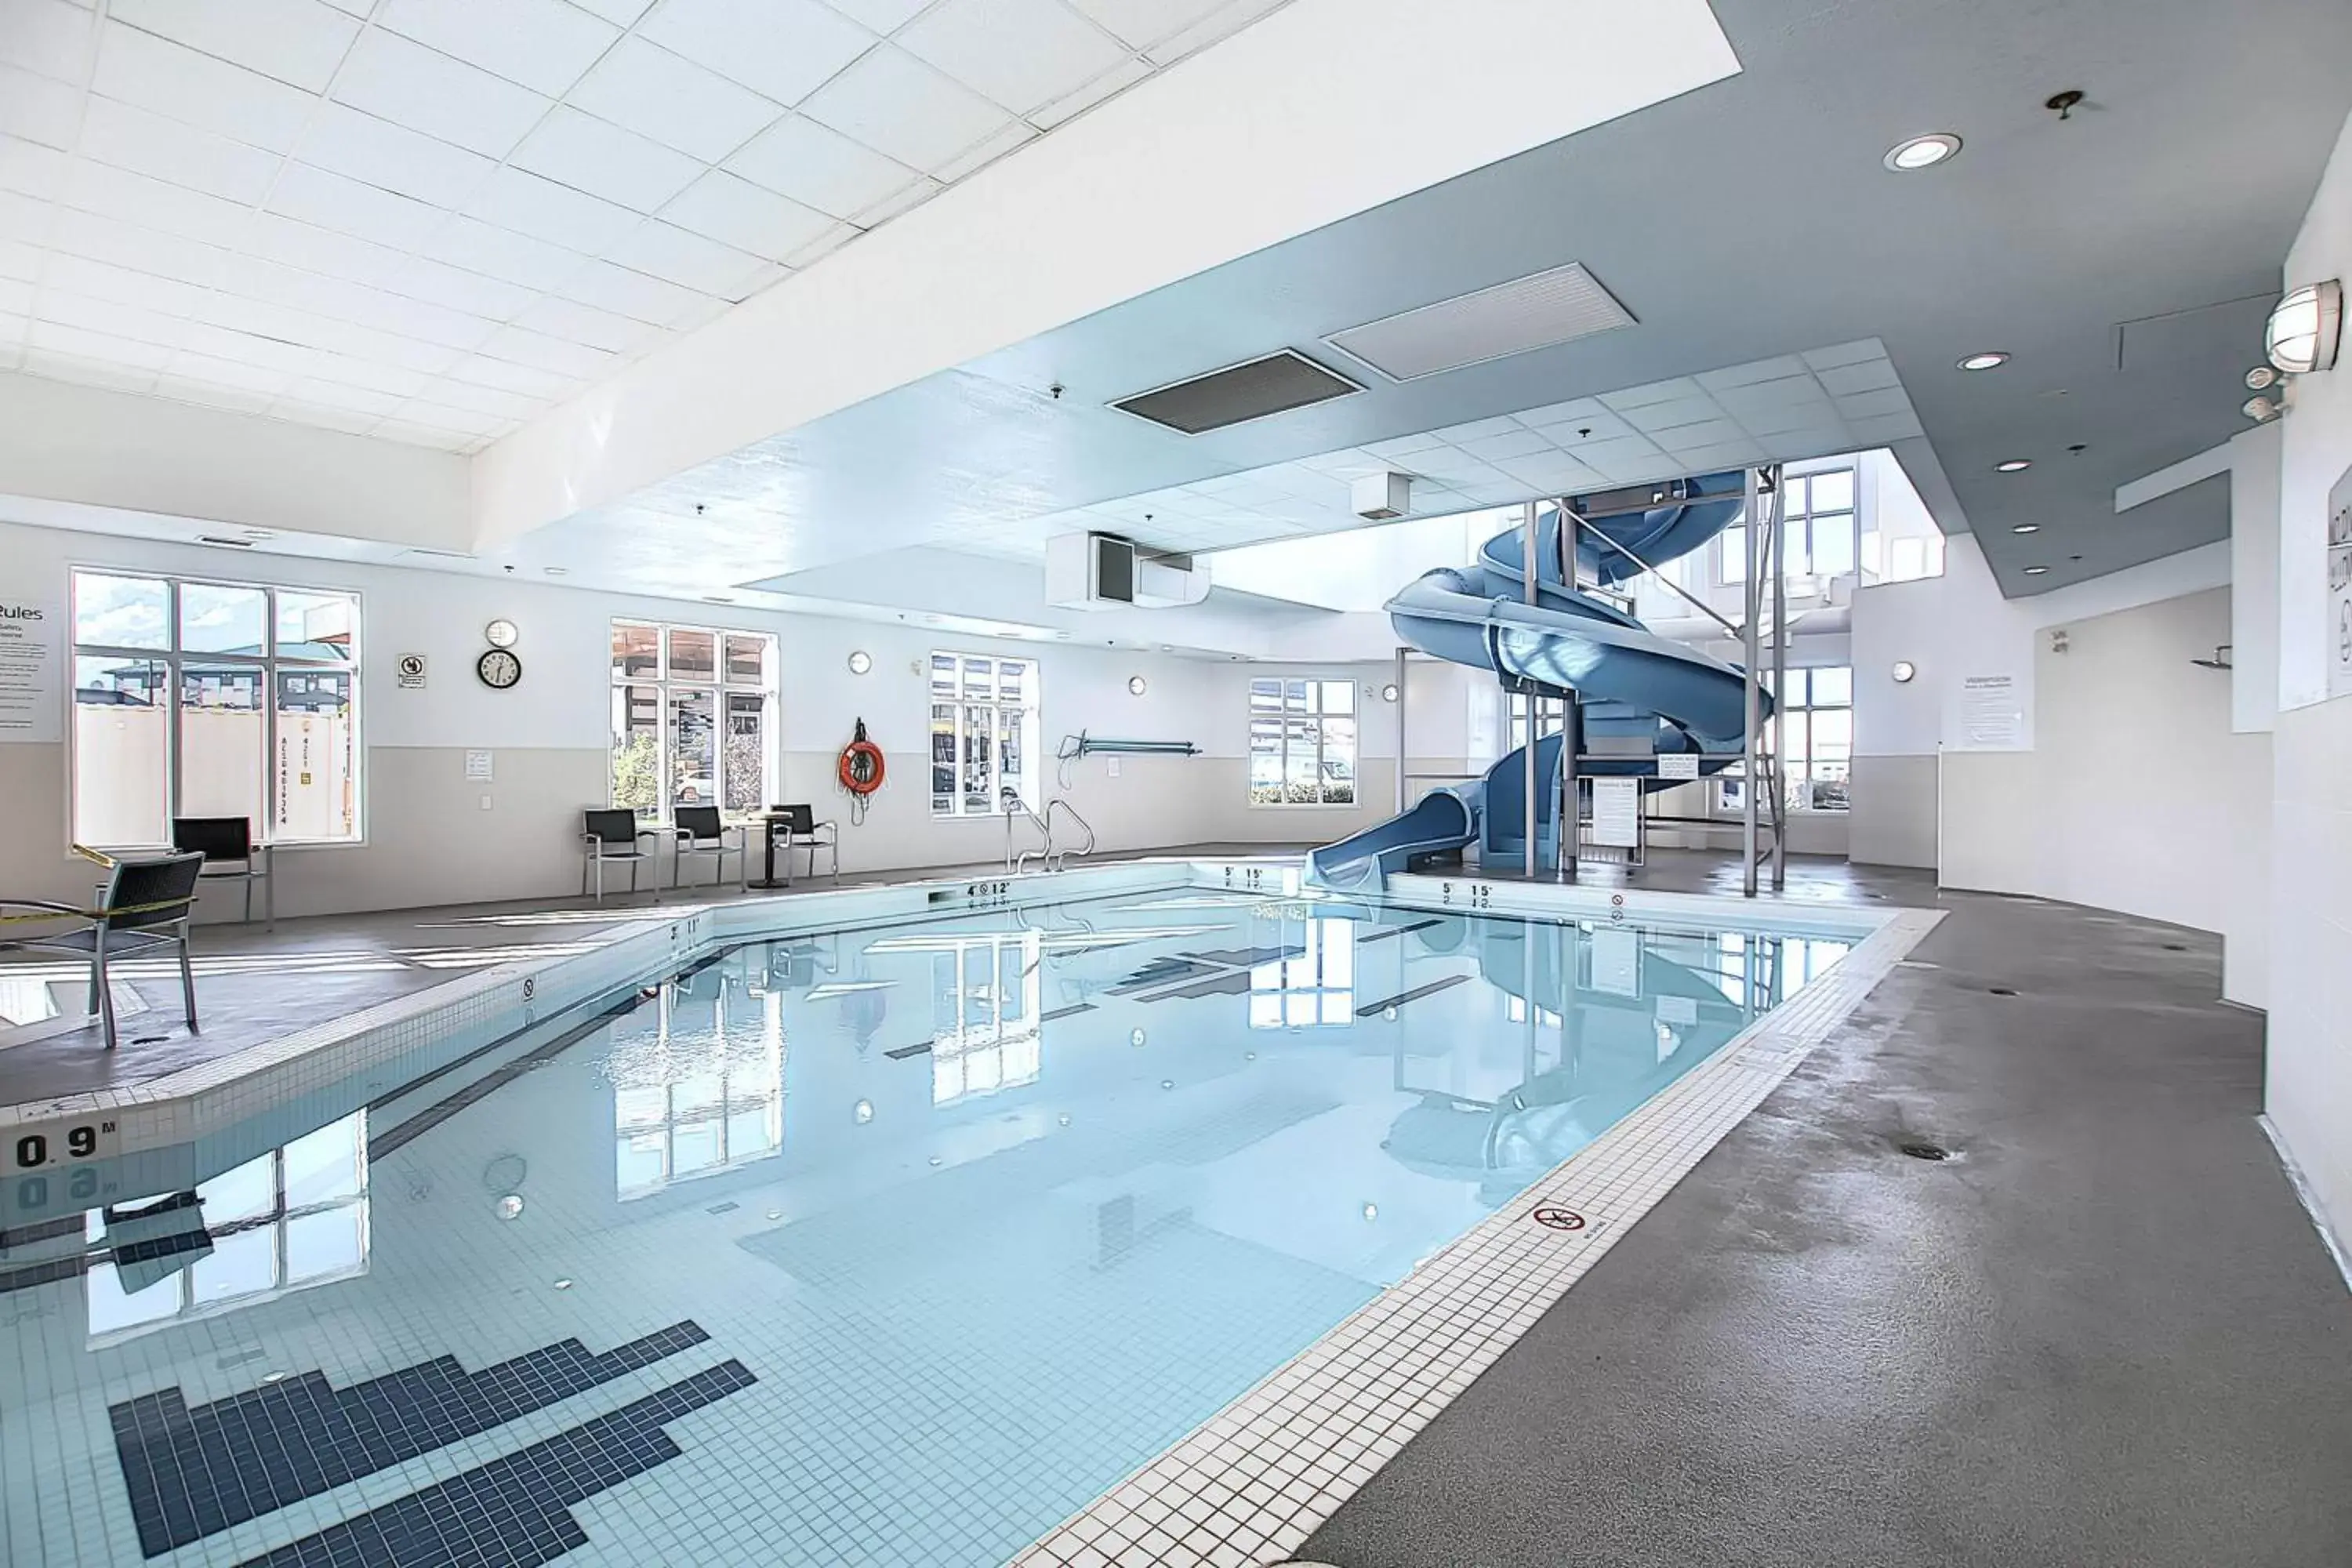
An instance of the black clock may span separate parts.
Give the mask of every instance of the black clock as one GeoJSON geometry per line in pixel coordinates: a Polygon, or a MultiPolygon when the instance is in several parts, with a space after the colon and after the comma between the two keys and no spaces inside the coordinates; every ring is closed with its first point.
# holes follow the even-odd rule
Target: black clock
{"type": "Polygon", "coordinates": [[[482,653],[477,661],[477,675],[484,684],[495,689],[507,689],[519,683],[522,671],[519,658],[509,649],[493,647],[482,653]]]}

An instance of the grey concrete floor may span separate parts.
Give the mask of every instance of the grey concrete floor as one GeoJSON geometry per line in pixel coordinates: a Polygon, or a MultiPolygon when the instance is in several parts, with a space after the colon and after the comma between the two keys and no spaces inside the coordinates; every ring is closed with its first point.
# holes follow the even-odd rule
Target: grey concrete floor
{"type": "MultiPolygon", "coordinates": [[[[1346,1568],[1780,1568],[2041,1564],[2059,1568],[2342,1568],[2352,1563],[2352,1300],[2261,1131],[2262,1019],[2219,1003],[2220,946],[2209,936],[2074,907],[1936,891],[1924,875],[1792,861],[1791,896],[1868,897],[1951,912],[1854,1016],[1482,1378],[1331,1519],[1298,1555],[1346,1568]],[[1902,1141],[1938,1142],[1956,1157],[1931,1164],[1896,1152],[1902,1141]]],[[[1712,889],[1737,868],[1714,858],[1660,856],[1642,885],[1712,889]]]]}

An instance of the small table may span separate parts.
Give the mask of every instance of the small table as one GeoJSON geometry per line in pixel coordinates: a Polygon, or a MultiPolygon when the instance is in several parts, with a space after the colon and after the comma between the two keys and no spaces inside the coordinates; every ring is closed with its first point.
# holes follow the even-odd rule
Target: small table
{"type": "Polygon", "coordinates": [[[747,882],[746,887],[766,890],[787,889],[791,886],[788,852],[784,878],[780,880],[776,873],[776,853],[778,834],[782,832],[789,846],[789,814],[772,812],[762,816],[764,849],[762,879],[747,882]]]}

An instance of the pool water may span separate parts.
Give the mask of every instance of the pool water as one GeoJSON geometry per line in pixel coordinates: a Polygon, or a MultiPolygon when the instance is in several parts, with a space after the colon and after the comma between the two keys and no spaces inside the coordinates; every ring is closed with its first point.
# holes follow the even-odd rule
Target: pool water
{"type": "Polygon", "coordinates": [[[106,1210],[0,1234],[0,1546],[8,1563],[180,1563],[998,1564],[1189,1430],[1835,962],[1848,942],[1742,932],[1671,932],[1277,900],[1193,889],[963,916],[740,947],[665,983],[528,1031],[180,1193],[117,1197],[106,1210]]]}

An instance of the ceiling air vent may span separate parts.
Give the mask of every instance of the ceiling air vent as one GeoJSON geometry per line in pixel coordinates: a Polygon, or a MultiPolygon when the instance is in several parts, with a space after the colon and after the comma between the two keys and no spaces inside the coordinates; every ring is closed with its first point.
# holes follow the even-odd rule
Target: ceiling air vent
{"type": "Polygon", "coordinates": [[[1276,353],[1114,402],[1113,407],[1187,435],[1197,435],[1361,392],[1363,387],[1287,349],[1276,353]]]}
{"type": "Polygon", "coordinates": [[[1635,320],[1580,263],[1570,264],[1423,307],[1328,336],[1328,343],[1395,381],[1409,381],[1635,324],[1635,320]]]}

